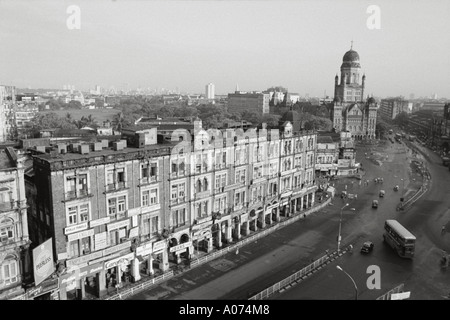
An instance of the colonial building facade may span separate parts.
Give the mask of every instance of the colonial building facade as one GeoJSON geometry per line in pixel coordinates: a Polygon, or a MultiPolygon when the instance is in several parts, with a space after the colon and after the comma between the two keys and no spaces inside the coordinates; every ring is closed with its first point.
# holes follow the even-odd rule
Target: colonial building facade
{"type": "Polygon", "coordinates": [[[9,147],[4,150],[0,150],[0,300],[7,299],[13,299],[24,295],[24,287],[25,274],[31,275],[28,251],[30,242],[29,240],[27,217],[27,205],[25,193],[24,170],[23,162],[22,158],[18,158],[15,151],[9,147]]]}
{"type": "Polygon", "coordinates": [[[53,150],[33,156],[36,200],[39,213],[42,209],[42,230],[37,231],[46,235],[43,240],[53,238],[54,257],[62,272],[60,276],[60,299],[82,298],[88,293],[102,298],[112,287],[128,281],[138,281],[142,274],[158,274],[166,272],[171,266],[185,263],[190,259],[226,245],[293,214],[311,207],[314,203],[315,185],[314,177],[317,136],[315,132],[293,132],[291,123],[287,123],[283,130],[215,130],[203,131],[200,122],[196,122],[194,135],[186,129],[173,131],[171,142],[157,143],[157,129],[146,129],[127,133],[122,140],[111,144],[106,141],[84,144],[59,145],[53,150]]]}
{"type": "Polygon", "coordinates": [[[355,51],[351,49],[345,53],[341,67],[341,75],[340,82],[337,74],[335,78],[335,96],[330,115],[333,126],[336,132],[345,131],[349,131],[354,139],[375,139],[375,133],[377,114],[377,105],[374,99],[370,98],[364,101],[365,80],[367,76],[360,74],[361,67],[359,60],[359,54],[355,51]]]}

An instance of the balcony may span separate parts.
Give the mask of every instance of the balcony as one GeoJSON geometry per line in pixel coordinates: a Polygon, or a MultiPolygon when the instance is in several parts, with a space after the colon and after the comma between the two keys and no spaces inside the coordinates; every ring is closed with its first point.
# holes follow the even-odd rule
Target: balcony
{"type": "Polygon", "coordinates": [[[186,201],[185,198],[186,197],[179,197],[181,198],[171,199],[170,203],[172,206],[175,205],[183,203],[186,201]]]}
{"type": "Polygon", "coordinates": [[[140,185],[146,185],[158,182],[158,177],[156,176],[152,176],[148,177],[143,177],[140,181],[140,185]]]}
{"type": "Polygon", "coordinates": [[[89,197],[93,196],[89,190],[87,189],[80,189],[82,190],[69,191],[65,193],[64,197],[64,201],[67,201],[89,197]]]}
{"type": "Polygon", "coordinates": [[[10,202],[0,202],[0,212],[3,212],[13,210],[18,208],[17,203],[15,200],[11,200],[10,202]]]}
{"type": "Polygon", "coordinates": [[[210,195],[211,197],[210,190],[205,190],[207,191],[195,192],[194,195],[194,199],[197,200],[209,197],[210,195]]]}
{"type": "Polygon", "coordinates": [[[126,189],[127,187],[125,182],[119,182],[115,183],[107,184],[105,188],[107,193],[126,189]]]}

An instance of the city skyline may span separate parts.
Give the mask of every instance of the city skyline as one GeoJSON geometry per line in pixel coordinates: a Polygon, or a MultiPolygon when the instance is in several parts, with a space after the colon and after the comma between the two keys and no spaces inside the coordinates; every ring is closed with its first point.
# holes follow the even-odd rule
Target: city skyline
{"type": "Polygon", "coordinates": [[[275,85],[280,85],[303,96],[333,96],[334,77],[339,71],[343,56],[351,47],[360,54],[361,71],[366,74],[366,95],[383,96],[409,96],[412,92],[417,97],[435,94],[439,97],[449,97],[450,61],[446,55],[450,40],[445,35],[449,33],[450,27],[445,23],[450,4],[445,1],[435,1],[431,6],[424,1],[372,2],[348,0],[336,2],[325,0],[317,2],[307,1],[119,1],[0,1],[0,24],[2,42],[9,44],[0,48],[1,83],[23,88],[59,88],[68,83],[75,85],[76,89],[89,90],[98,85],[105,88],[178,88],[183,92],[204,92],[205,83],[214,83],[217,95],[234,92],[237,83],[241,91],[259,91],[275,85]],[[74,11],[68,9],[75,4],[80,10],[80,29],[70,29],[68,25],[74,11]],[[374,12],[367,9],[374,4],[380,9],[380,29],[368,28],[374,12]]]}

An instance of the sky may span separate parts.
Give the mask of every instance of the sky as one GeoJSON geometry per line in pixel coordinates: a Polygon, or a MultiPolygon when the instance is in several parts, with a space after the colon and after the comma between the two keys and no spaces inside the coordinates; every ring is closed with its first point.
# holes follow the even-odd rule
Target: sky
{"type": "Polygon", "coordinates": [[[0,0],[0,84],[13,85],[19,88],[60,88],[67,84],[75,85],[76,89],[87,90],[99,85],[107,89],[162,88],[194,93],[205,93],[205,84],[214,83],[216,94],[233,93],[237,84],[241,91],[261,91],[273,86],[283,86],[291,92],[312,96],[334,95],[334,76],[339,73],[343,55],[352,47],[359,53],[361,69],[366,75],[366,93],[379,97],[404,95],[450,97],[450,24],[448,20],[450,12],[450,0],[400,0],[394,1],[370,0],[253,0],[243,1],[221,0],[185,0],[181,1],[161,0],[0,0]],[[79,7],[79,21],[71,9],[73,5],[79,7]]]}

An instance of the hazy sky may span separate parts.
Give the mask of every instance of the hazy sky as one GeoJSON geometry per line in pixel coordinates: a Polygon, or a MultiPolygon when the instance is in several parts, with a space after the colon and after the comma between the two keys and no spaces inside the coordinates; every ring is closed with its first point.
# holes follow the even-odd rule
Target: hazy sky
{"type": "Polygon", "coordinates": [[[204,93],[206,83],[213,82],[219,95],[234,92],[237,83],[241,91],[263,90],[276,85],[287,87],[290,92],[321,96],[334,94],[334,78],[340,67],[343,56],[354,40],[353,49],[359,53],[362,69],[366,74],[366,93],[381,96],[405,95],[428,96],[435,92],[439,97],[450,97],[450,0],[418,1],[345,0],[287,1],[268,0],[264,1],[199,0],[169,1],[135,0],[40,1],[0,0],[0,83],[31,88],[60,88],[65,84],[72,84],[81,89],[93,88],[97,84],[107,88],[165,88],[191,92],[204,93]],[[66,9],[72,4],[80,7],[80,29],[69,30],[66,23],[70,16],[66,9]],[[373,11],[367,12],[369,5],[377,5],[380,9],[380,29],[368,29],[367,21],[372,19],[373,11]]]}

